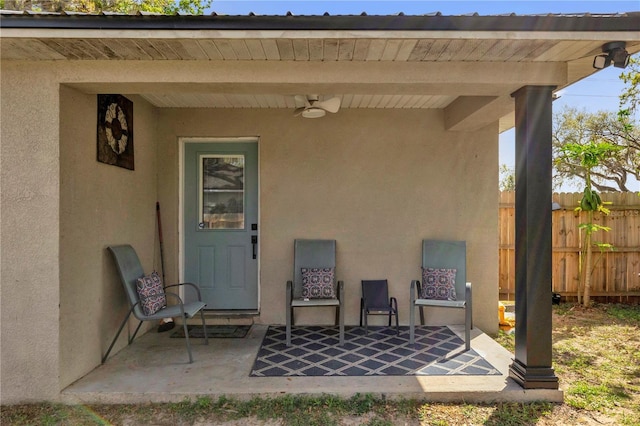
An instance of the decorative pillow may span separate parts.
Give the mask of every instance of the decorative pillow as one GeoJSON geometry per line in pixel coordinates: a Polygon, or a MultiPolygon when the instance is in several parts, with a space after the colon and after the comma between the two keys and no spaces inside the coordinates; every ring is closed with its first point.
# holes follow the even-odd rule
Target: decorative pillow
{"type": "Polygon", "coordinates": [[[426,299],[430,299],[456,301],[457,300],[455,287],[456,269],[421,268],[423,269],[422,285],[421,298],[426,299]]]}
{"type": "Polygon", "coordinates": [[[137,280],[137,291],[140,298],[143,311],[145,315],[150,315],[154,314],[166,306],[166,298],[163,287],[161,278],[157,272],[155,270],[150,274],[142,277],[137,280]]]}
{"type": "Polygon", "coordinates": [[[334,285],[334,268],[301,268],[303,288],[302,289],[302,294],[303,298],[313,299],[322,298],[335,298],[334,285]]]}

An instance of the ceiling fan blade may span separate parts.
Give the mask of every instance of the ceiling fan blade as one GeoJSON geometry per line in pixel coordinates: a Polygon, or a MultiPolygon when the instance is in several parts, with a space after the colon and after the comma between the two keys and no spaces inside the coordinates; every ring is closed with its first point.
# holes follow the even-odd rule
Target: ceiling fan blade
{"type": "Polygon", "coordinates": [[[300,107],[295,109],[293,114],[294,116],[298,116],[306,109],[308,108],[304,107],[300,107]]]}
{"type": "Polygon", "coordinates": [[[296,95],[295,94],[294,99],[296,106],[299,105],[307,108],[311,106],[307,96],[300,95],[296,95]]]}
{"type": "Polygon", "coordinates": [[[331,113],[336,113],[339,109],[341,105],[341,101],[339,97],[335,97],[322,101],[315,102],[313,105],[314,107],[321,108],[331,113]]]}

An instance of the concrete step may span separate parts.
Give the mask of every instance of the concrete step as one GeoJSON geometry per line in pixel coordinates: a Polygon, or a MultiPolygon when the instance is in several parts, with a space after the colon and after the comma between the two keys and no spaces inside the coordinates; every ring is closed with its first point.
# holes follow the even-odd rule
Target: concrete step
{"type": "MultiPolygon", "coordinates": [[[[260,314],[256,311],[236,310],[227,311],[217,310],[204,310],[206,325],[252,325],[254,322],[254,318],[260,314]]],[[[187,321],[187,324],[197,325],[201,323],[200,315],[197,316],[187,321]]]]}

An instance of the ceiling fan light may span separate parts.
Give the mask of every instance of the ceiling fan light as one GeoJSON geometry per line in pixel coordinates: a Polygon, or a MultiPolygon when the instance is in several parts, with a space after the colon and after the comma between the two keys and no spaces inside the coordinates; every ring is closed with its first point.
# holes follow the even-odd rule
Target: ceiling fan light
{"type": "Polygon", "coordinates": [[[307,118],[317,118],[324,117],[326,113],[327,112],[323,110],[318,108],[307,108],[309,109],[305,109],[302,113],[302,117],[307,118]]]}

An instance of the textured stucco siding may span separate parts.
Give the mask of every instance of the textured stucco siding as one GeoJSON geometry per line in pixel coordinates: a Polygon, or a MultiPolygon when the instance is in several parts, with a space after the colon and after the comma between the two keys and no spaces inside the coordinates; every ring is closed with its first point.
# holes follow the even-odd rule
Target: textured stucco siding
{"type": "MultiPolygon", "coordinates": [[[[155,122],[154,109],[138,96],[128,96],[134,103],[134,137],[135,165],[133,171],[96,161],[96,132],[97,102],[96,95],[88,95],[64,86],[61,89],[60,149],[61,209],[60,234],[60,387],[64,388],[96,367],[128,310],[126,299],[111,258],[105,249],[108,245],[129,243],[134,246],[146,270],[161,269],[153,255],[158,253],[156,227],[156,147],[154,139],[155,122]]],[[[113,354],[127,344],[127,335],[135,330],[138,321],[129,320],[129,330],[122,333],[114,349],[113,354]]],[[[153,325],[145,323],[145,329],[153,325]]]]}
{"type": "Polygon", "coordinates": [[[3,403],[15,401],[28,401],[56,397],[59,390],[58,375],[60,364],[58,353],[59,333],[59,206],[59,97],[56,73],[41,67],[30,67],[3,61],[1,65],[0,127],[1,237],[1,263],[0,334],[1,338],[0,359],[1,384],[0,395],[3,403]]]}
{"type": "MultiPolygon", "coordinates": [[[[496,331],[497,277],[498,142],[497,123],[471,133],[445,131],[442,110],[345,110],[318,120],[305,120],[288,110],[253,110],[155,109],[138,96],[119,89],[119,82],[164,81],[200,81],[206,76],[200,65],[195,76],[182,64],[164,64],[158,68],[142,63],[104,65],[98,62],[66,63],[2,62],[1,133],[1,345],[1,403],[56,399],[62,389],[97,366],[127,308],[115,270],[105,248],[109,244],[131,243],[136,248],[146,271],[159,267],[154,201],[161,201],[167,280],[179,280],[181,137],[258,137],[260,158],[260,315],[255,322],[270,324],[285,323],[284,291],[286,280],[292,276],[294,238],[330,238],[338,241],[338,275],[346,284],[346,323],[358,324],[361,279],[387,278],[400,306],[400,321],[408,324],[409,282],[420,275],[421,243],[422,238],[462,239],[468,243],[468,280],[474,284],[474,324],[487,332],[496,331]],[[96,162],[96,93],[120,93],[134,101],[135,171],[96,162]]],[[[309,308],[296,313],[298,323],[331,322],[332,312],[309,308]]],[[[427,317],[430,324],[462,322],[462,316],[454,312],[432,310],[427,317]]],[[[114,353],[126,345],[126,330],[117,344],[114,353]]]]}
{"type": "MultiPolygon", "coordinates": [[[[346,324],[358,324],[361,279],[389,279],[391,294],[398,298],[401,322],[408,323],[409,282],[420,277],[422,238],[465,239],[468,245],[468,280],[474,284],[474,322],[486,332],[496,332],[497,278],[497,168],[498,160],[497,127],[491,126],[473,133],[444,131],[442,111],[348,110],[317,120],[296,119],[286,110],[237,111],[172,109],[160,111],[158,138],[162,154],[158,166],[166,172],[159,175],[160,198],[169,209],[165,238],[171,251],[172,269],[177,274],[179,237],[178,212],[179,189],[178,185],[180,137],[214,137],[255,136],[259,138],[260,166],[260,264],[261,315],[256,321],[269,324],[282,324],[285,320],[285,283],[293,274],[293,240],[297,238],[325,238],[337,240],[337,276],[346,282],[346,324]]],[[[334,319],[330,308],[296,310],[296,323],[320,322],[329,323],[334,319]]],[[[462,312],[433,309],[426,315],[430,323],[463,323],[462,312]]]]}

